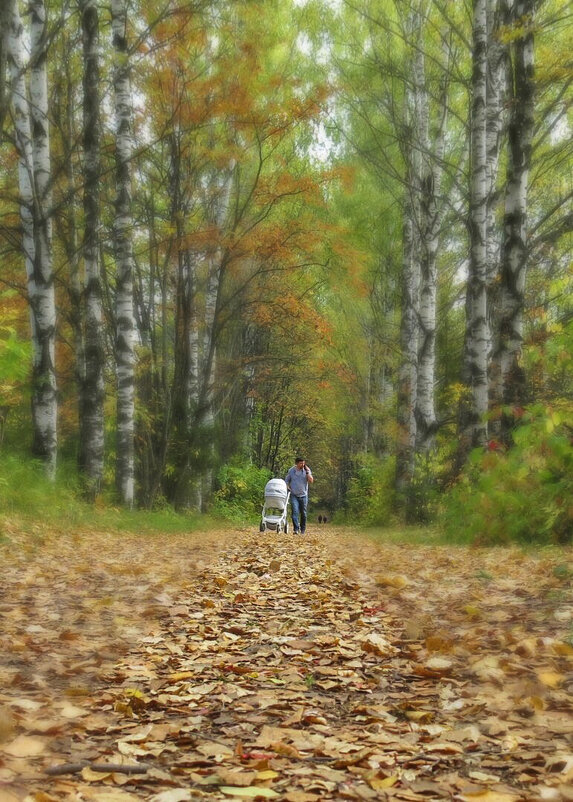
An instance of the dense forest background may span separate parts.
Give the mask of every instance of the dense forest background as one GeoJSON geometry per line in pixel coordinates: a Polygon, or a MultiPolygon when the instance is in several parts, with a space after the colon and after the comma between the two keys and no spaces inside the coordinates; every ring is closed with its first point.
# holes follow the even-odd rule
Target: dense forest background
{"type": "Polygon", "coordinates": [[[447,528],[463,526],[483,543],[515,538],[566,542],[573,534],[573,235],[573,14],[567,0],[364,0],[253,0],[170,2],[2,0],[0,68],[0,433],[3,455],[28,453],[42,463],[50,481],[63,472],[89,500],[114,498],[126,506],[213,509],[231,517],[257,510],[266,478],[284,473],[301,451],[314,469],[314,507],[358,523],[440,519],[447,528]]]}

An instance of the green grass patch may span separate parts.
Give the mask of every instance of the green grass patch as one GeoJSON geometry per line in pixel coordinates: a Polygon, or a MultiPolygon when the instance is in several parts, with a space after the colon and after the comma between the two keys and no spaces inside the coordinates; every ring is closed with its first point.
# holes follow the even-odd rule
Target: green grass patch
{"type": "MultiPolygon", "coordinates": [[[[3,455],[0,465],[0,514],[6,520],[17,519],[22,530],[26,531],[33,524],[72,531],[76,529],[93,529],[123,533],[160,534],[185,534],[193,531],[212,529],[222,525],[215,518],[195,512],[178,513],[166,505],[156,510],[126,509],[105,500],[92,504],[83,501],[71,469],[69,477],[65,464],[59,471],[59,476],[55,483],[51,483],[45,476],[42,465],[36,461],[13,455],[3,455]]],[[[0,527],[0,542],[9,540],[8,526],[0,527]]]]}
{"type": "Polygon", "coordinates": [[[403,526],[379,527],[359,527],[360,533],[380,543],[412,545],[450,545],[450,542],[446,534],[438,528],[433,526],[403,526]]]}

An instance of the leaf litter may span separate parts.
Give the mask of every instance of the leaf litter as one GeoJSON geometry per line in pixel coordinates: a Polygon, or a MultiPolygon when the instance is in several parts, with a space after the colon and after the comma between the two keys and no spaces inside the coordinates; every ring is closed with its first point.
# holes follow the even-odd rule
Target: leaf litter
{"type": "Polygon", "coordinates": [[[15,534],[2,548],[0,695],[0,802],[79,800],[102,802],[273,799],[297,802],[324,800],[364,800],[494,802],[573,800],[573,573],[568,567],[569,552],[526,554],[516,549],[475,549],[378,544],[363,535],[321,526],[304,539],[247,531],[159,537],[89,533],[15,534]]]}

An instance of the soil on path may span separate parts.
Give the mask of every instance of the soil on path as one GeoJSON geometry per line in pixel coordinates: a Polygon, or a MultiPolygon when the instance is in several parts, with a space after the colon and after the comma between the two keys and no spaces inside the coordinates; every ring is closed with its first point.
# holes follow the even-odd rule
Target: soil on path
{"type": "Polygon", "coordinates": [[[274,799],[298,802],[351,799],[446,800],[492,802],[573,800],[573,575],[570,552],[525,555],[517,550],[476,550],[384,544],[329,526],[316,527],[305,538],[247,531],[159,537],[95,533],[31,536],[14,533],[2,550],[0,693],[0,802],[67,800],[181,802],[185,800],[274,799]]]}

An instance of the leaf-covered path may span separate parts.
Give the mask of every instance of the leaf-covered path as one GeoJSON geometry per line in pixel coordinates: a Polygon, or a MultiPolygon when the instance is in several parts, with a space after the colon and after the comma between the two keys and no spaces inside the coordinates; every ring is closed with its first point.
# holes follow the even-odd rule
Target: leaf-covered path
{"type": "Polygon", "coordinates": [[[358,534],[320,526],[304,539],[249,531],[158,537],[55,533],[33,537],[14,534],[2,551],[0,694],[0,800],[95,800],[99,802],[206,800],[269,798],[291,802],[337,799],[453,800],[483,802],[573,799],[573,606],[571,554],[525,555],[517,550],[473,550],[426,546],[379,545],[358,534]]]}

